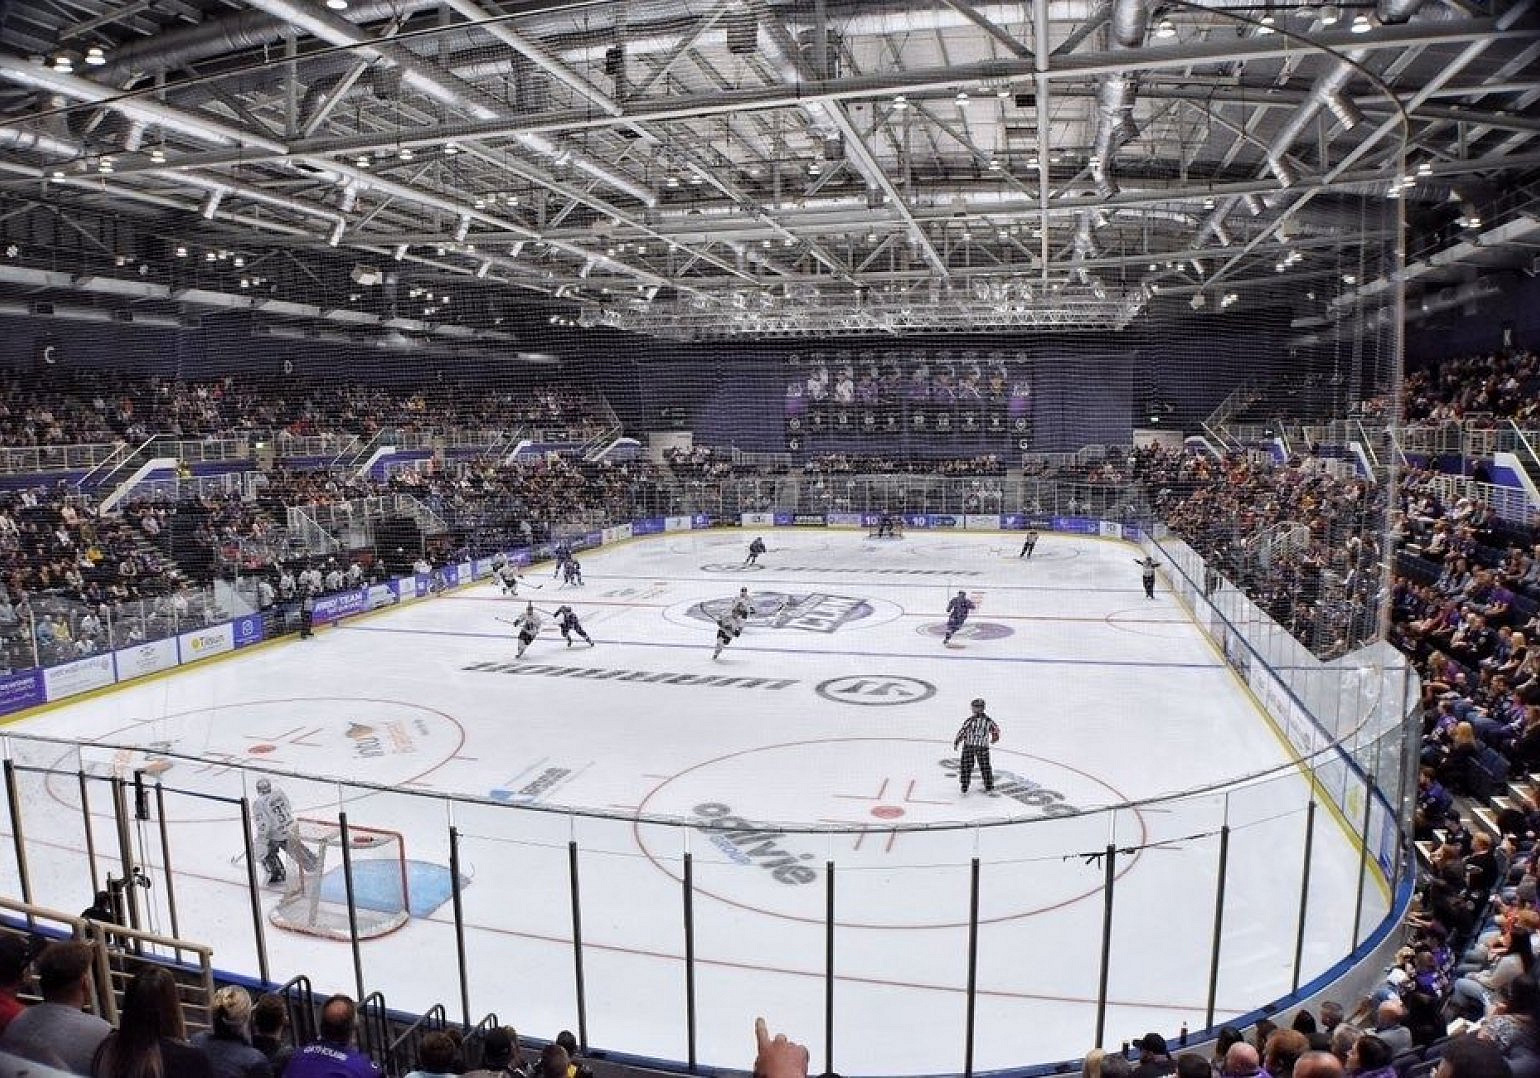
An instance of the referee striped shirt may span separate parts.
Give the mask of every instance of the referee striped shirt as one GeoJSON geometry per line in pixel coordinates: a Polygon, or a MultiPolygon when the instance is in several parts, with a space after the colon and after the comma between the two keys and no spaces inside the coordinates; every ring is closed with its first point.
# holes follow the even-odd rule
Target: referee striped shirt
{"type": "Polygon", "coordinates": [[[982,747],[988,745],[999,736],[999,727],[987,714],[980,712],[969,717],[963,724],[955,740],[960,740],[966,747],[982,747]]]}

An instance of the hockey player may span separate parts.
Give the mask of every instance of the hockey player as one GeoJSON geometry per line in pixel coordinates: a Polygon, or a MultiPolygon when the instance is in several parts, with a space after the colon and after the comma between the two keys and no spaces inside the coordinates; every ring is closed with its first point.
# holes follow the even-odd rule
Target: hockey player
{"type": "Polygon", "coordinates": [[[1030,560],[1032,556],[1039,538],[1039,532],[1034,528],[1028,530],[1025,535],[1023,545],[1019,554],[1019,558],[1024,558],[1030,560]]]}
{"type": "Polygon", "coordinates": [[[518,632],[518,647],[516,657],[521,658],[528,646],[537,636],[541,628],[541,620],[532,603],[528,603],[524,613],[513,623],[518,632]]]}
{"type": "Polygon", "coordinates": [[[268,778],[257,779],[256,788],[258,796],[251,806],[257,832],[256,845],[263,850],[262,862],[268,873],[268,885],[283,883],[286,878],[286,870],[279,851],[287,853],[300,867],[302,872],[314,871],[318,866],[317,857],[300,842],[296,829],[296,822],[289,799],[281,789],[274,789],[268,778]]]}
{"type": "Polygon", "coordinates": [[[879,518],[877,537],[880,539],[885,537],[890,538],[897,538],[896,517],[889,513],[882,513],[879,518]]]}
{"type": "Polygon", "coordinates": [[[563,586],[575,585],[583,586],[581,566],[575,557],[569,554],[564,565],[562,582],[563,586]]]}
{"type": "Polygon", "coordinates": [[[1162,564],[1149,555],[1142,559],[1136,559],[1135,563],[1140,566],[1142,583],[1147,599],[1153,599],[1156,579],[1156,569],[1162,564]]]}
{"type": "Polygon", "coordinates": [[[728,612],[717,620],[717,632],[715,649],[712,656],[714,660],[719,657],[723,648],[729,644],[741,634],[744,623],[732,613],[728,612]]]}
{"type": "Polygon", "coordinates": [[[511,562],[506,561],[494,570],[494,579],[500,585],[502,595],[518,596],[518,584],[520,577],[516,567],[511,562]]]}
{"type": "Polygon", "coordinates": [[[976,604],[969,598],[965,592],[960,590],[955,597],[950,600],[947,606],[947,623],[946,630],[943,640],[944,645],[948,644],[953,636],[959,631],[976,604]]]}
{"type": "Polygon", "coordinates": [[[573,645],[572,634],[576,632],[591,648],[595,644],[583,628],[578,617],[573,609],[567,605],[562,605],[555,611],[554,616],[568,648],[573,645]]]}
{"type": "Polygon", "coordinates": [[[755,605],[747,587],[742,587],[731,608],[731,614],[740,620],[745,622],[755,614],[755,605]]]}
{"type": "Polygon", "coordinates": [[[744,567],[756,564],[759,557],[766,552],[767,548],[763,541],[762,537],[756,537],[749,546],[747,558],[744,563],[744,567]]]}
{"type": "Polygon", "coordinates": [[[559,578],[567,561],[571,556],[571,551],[565,542],[558,542],[555,547],[553,553],[555,560],[555,567],[553,573],[553,578],[559,578]]]}

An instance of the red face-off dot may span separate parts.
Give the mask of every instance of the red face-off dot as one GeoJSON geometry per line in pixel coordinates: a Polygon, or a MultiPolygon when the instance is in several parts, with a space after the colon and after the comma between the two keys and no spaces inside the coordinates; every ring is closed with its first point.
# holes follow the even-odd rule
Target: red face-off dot
{"type": "Polygon", "coordinates": [[[870,809],[870,813],[875,817],[882,819],[892,819],[900,817],[904,815],[904,809],[898,806],[890,805],[879,805],[870,809]]]}
{"type": "Polygon", "coordinates": [[[272,744],[258,744],[247,747],[248,753],[258,755],[271,753],[277,750],[277,746],[272,744]]]}

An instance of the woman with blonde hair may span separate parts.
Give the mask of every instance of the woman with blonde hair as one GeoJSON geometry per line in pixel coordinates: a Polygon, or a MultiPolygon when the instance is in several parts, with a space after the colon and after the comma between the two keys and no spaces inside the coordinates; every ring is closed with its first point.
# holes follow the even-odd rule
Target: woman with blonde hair
{"type": "Polygon", "coordinates": [[[194,1036],[192,1043],[208,1056],[214,1078],[271,1078],[272,1070],[268,1058],[251,1043],[252,1000],[246,990],[238,986],[226,986],[216,991],[211,1008],[211,1029],[194,1036]]]}

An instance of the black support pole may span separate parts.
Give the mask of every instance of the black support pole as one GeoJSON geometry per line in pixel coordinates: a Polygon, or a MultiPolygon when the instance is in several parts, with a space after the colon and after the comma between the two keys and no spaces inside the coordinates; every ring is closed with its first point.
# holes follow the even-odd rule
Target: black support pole
{"type": "Polygon", "coordinates": [[[586,1050],[588,1045],[586,1015],[585,983],[583,961],[580,890],[577,843],[573,839],[568,843],[575,985],[578,1016],[578,1039],[580,1048],[586,1050]]]}
{"type": "MultiPolygon", "coordinates": [[[[33,903],[25,844],[24,827],[20,804],[20,796],[14,763],[10,758],[3,761],[3,770],[8,807],[12,826],[13,846],[22,901],[28,905],[33,903]]],[[[29,916],[29,928],[32,921],[29,916]]]]}
{"type": "Polygon", "coordinates": [[[253,843],[249,800],[243,796],[240,802],[243,841],[247,871],[247,884],[260,977],[264,985],[271,984],[265,940],[256,855],[253,843]]]}
{"type": "Polygon", "coordinates": [[[682,886],[685,966],[685,991],[687,1034],[687,1051],[688,1069],[693,1074],[697,1068],[697,1030],[694,929],[693,882],[693,859],[691,853],[685,852],[683,862],[683,882],[682,886]]]}
{"type": "Polygon", "coordinates": [[[448,829],[452,898],[460,995],[462,1010],[462,1022],[465,1029],[472,1027],[469,997],[467,958],[465,943],[462,886],[460,866],[459,831],[451,824],[448,829]]]}
{"type": "MultiPolygon", "coordinates": [[[[343,862],[345,891],[349,929],[349,937],[354,969],[357,998],[361,1000],[366,996],[358,928],[356,900],[352,870],[351,839],[346,811],[339,811],[340,840],[343,862]]],[[[297,870],[303,873],[303,866],[296,866],[297,870]]],[[[317,887],[321,881],[315,881],[317,887]]]]}
{"type": "Polygon", "coordinates": [[[970,890],[967,973],[964,1078],[972,1078],[974,1058],[979,915],[980,883],[980,859],[976,856],[971,859],[970,870],[970,890]]]}
{"type": "Polygon", "coordinates": [[[1313,798],[1307,806],[1307,816],[1305,832],[1300,896],[1293,967],[1292,990],[1297,991],[1301,977],[1302,957],[1308,910],[1313,842],[1313,833],[1317,804],[1313,798]]]}
{"type": "Polygon", "coordinates": [[[833,1056],[835,972],[835,920],[836,916],[835,863],[830,859],[826,864],[826,939],[824,1029],[825,1053],[824,1073],[834,1074],[833,1056]]]}
{"type": "Polygon", "coordinates": [[[169,914],[172,938],[180,939],[178,914],[175,890],[175,874],[173,866],[165,808],[164,789],[162,784],[157,780],[154,787],[157,819],[162,856],[163,883],[169,914]]]}
{"type": "Polygon", "coordinates": [[[1116,846],[1109,843],[1105,849],[1104,906],[1095,1035],[1093,1045],[1098,1048],[1102,1046],[1105,1029],[1110,963],[1116,870],[1116,846]]]}
{"type": "Polygon", "coordinates": [[[1221,950],[1230,830],[1227,824],[1221,826],[1219,856],[1217,871],[1214,924],[1209,975],[1209,985],[1206,1006],[1205,1027],[1212,1029],[1214,1023],[1221,950]]]}
{"type": "Polygon", "coordinates": [[[77,771],[82,819],[88,864],[93,894],[103,890],[97,868],[94,834],[92,828],[87,776],[85,770],[82,768],[77,771]]]}

